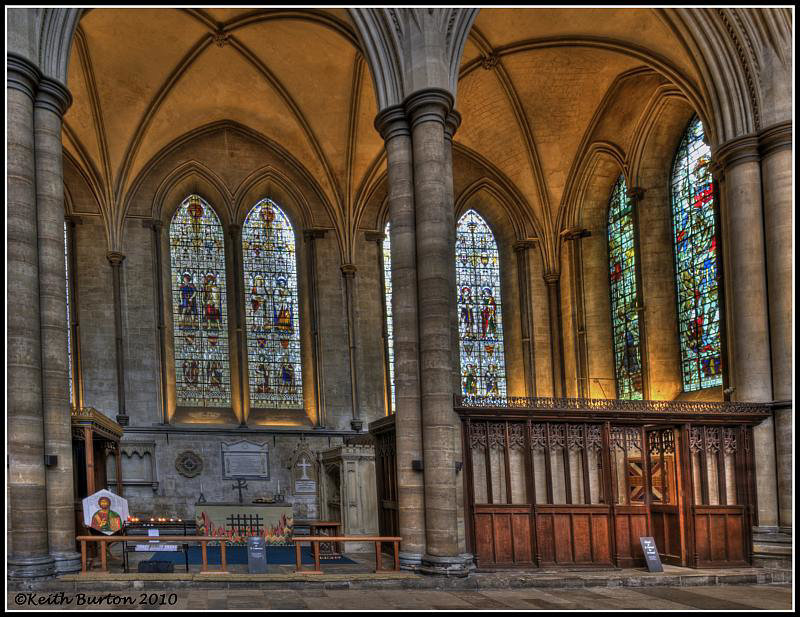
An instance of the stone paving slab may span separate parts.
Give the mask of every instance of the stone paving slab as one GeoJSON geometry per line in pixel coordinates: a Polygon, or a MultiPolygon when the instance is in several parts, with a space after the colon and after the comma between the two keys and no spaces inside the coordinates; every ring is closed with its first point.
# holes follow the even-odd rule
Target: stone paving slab
{"type": "Polygon", "coordinates": [[[503,610],[678,610],[788,610],[792,608],[792,587],[786,584],[773,585],[697,586],[690,589],[670,587],[571,589],[512,589],[473,591],[456,590],[452,591],[419,590],[412,594],[402,590],[365,591],[361,590],[314,590],[313,594],[302,590],[265,590],[257,587],[244,591],[232,590],[185,589],[165,594],[84,592],[84,597],[94,600],[91,604],[78,605],[77,594],[46,594],[33,592],[9,595],[7,608],[19,610],[54,608],[61,610],[219,610],[239,611],[246,610],[335,610],[352,612],[374,610],[437,610],[460,611],[503,610]],[[46,606],[21,600],[28,600],[28,596],[50,600],[46,606]],[[122,605],[121,598],[128,598],[132,604],[122,605]]]}

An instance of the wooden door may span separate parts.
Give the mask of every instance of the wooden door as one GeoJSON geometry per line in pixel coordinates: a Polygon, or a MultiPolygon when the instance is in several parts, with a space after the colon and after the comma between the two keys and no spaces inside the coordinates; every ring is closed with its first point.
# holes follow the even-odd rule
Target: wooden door
{"type": "Polygon", "coordinates": [[[680,466],[679,432],[672,426],[650,427],[645,429],[645,447],[646,466],[645,480],[650,513],[651,534],[655,541],[663,562],[675,565],[686,565],[686,555],[684,537],[683,502],[681,480],[678,470],[680,466]]]}

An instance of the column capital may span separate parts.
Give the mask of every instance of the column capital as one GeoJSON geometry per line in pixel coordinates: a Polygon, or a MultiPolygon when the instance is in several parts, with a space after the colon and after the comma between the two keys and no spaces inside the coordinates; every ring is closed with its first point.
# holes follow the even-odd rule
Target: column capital
{"type": "Polygon", "coordinates": [[[646,189],[637,186],[635,187],[629,187],[627,191],[627,197],[631,200],[636,202],[641,201],[646,193],[646,189]]]}
{"type": "Polygon", "coordinates": [[[454,135],[461,123],[462,118],[460,113],[454,109],[451,109],[447,115],[445,121],[445,138],[451,141],[454,135]]]}
{"type": "Polygon", "coordinates": [[[303,230],[303,236],[306,241],[312,241],[316,239],[324,237],[328,230],[321,228],[311,228],[303,230]]]}
{"type": "Polygon", "coordinates": [[[402,105],[393,105],[383,110],[377,114],[374,123],[375,128],[381,135],[385,142],[397,136],[410,136],[410,128],[405,109],[402,105]]]}
{"type": "Polygon", "coordinates": [[[341,269],[342,273],[345,278],[352,278],[356,275],[357,267],[353,264],[342,264],[341,269]]]}
{"type": "Polygon", "coordinates": [[[551,285],[550,286],[558,284],[560,277],[560,272],[554,272],[550,271],[543,274],[543,277],[547,285],[551,285]]]}
{"type": "Polygon", "coordinates": [[[49,110],[60,117],[63,117],[72,102],[72,96],[69,90],[61,83],[53,79],[46,77],[42,77],[39,83],[35,101],[35,107],[49,110]]]}
{"type": "Polygon", "coordinates": [[[531,238],[517,241],[513,244],[513,248],[514,252],[521,252],[533,248],[538,244],[539,240],[538,238],[531,238]]]}
{"type": "Polygon", "coordinates": [[[12,53],[7,53],[7,87],[16,89],[21,91],[28,95],[32,100],[35,100],[37,87],[41,79],[41,73],[38,67],[32,62],[26,58],[20,55],[12,53]]]}
{"type": "Polygon", "coordinates": [[[366,230],[364,233],[365,239],[368,241],[374,241],[380,243],[382,243],[385,238],[385,235],[383,231],[371,230],[366,230]]]}
{"type": "Polygon", "coordinates": [[[112,267],[119,267],[126,257],[124,254],[117,252],[107,252],[106,256],[112,267]]]}
{"type": "Polygon", "coordinates": [[[765,128],[758,133],[758,149],[762,157],[784,149],[791,149],[792,145],[793,129],[791,120],[765,128]]]}
{"type": "Polygon", "coordinates": [[[573,240],[585,237],[591,236],[591,232],[587,229],[582,228],[578,227],[574,227],[563,230],[560,234],[563,240],[573,240]]]}
{"type": "Polygon", "coordinates": [[[758,149],[759,141],[757,135],[751,134],[733,139],[719,146],[712,155],[712,159],[718,163],[725,170],[744,162],[760,161],[759,148],[758,149]]]}
{"type": "Polygon", "coordinates": [[[452,110],[454,99],[449,91],[439,88],[426,88],[413,93],[406,97],[403,103],[412,129],[418,124],[423,122],[434,121],[438,122],[445,126],[448,113],[452,110]]]}

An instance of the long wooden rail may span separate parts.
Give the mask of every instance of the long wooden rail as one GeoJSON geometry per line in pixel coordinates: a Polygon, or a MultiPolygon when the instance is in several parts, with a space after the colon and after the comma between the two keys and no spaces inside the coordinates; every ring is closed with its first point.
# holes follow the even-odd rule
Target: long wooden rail
{"type": "Polygon", "coordinates": [[[141,538],[141,543],[156,543],[167,542],[178,543],[199,542],[201,545],[202,559],[201,572],[227,573],[226,545],[229,541],[226,537],[198,536],[185,535],[187,536],[160,536],[156,537],[144,536],[80,536],[76,538],[81,544],[81,552],[82,574],[87,573],[87,542],[99,542],[101,555],[101,572],[108,572],[107,566],[106,547],[111,544],[118,542],[136,542],[141,538]],[[221,570],[209,570],[207,560],[207,543],[212,541],[219,541],[221,553],[221,570]]]}
{"type": "Polygon", "coordinates": [[[402,537],[386,536],[330,536],[320,535],[318,536],[293,536],[291,540],[295,543],[296,557],[296,566],[295,573],[312,574],[322,574],[320,563],[320,556],[319,543],[324,542],[374,542],[376,562],[375,573],[399,571],[399,544],[402,540],[402,537]],[[315,570],[302,570],[301,542],[311,542],[315,570]],[[393,543],[393,556],[394,568],[390,570],[384,570],[382,566],[381,545],[384,541],[393,543]]]}

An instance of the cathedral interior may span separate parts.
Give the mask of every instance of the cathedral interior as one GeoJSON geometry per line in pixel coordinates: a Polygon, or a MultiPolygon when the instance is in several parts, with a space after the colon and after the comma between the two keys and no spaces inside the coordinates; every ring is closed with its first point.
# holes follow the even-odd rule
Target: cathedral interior
{"type": "MultiPolygon", "coordinates": [[[[208,8],[20,8],[7,10],[7,568],[10,579],[38,578],[80,570],[81,499],[104,488],[127,499],[130,519],[194,520],[202,504],[280,506],[290,521],[337,521],[345,535],[399,536],[399,567],[424,574],[462,576],[477,568],[555,565],[626,566],[644,563],[638,537],[653,536],[662,561],[690,567],[791,567],[793,513],[793,12],[787,8],[352,8],[282,9],[208,8]]],[[[280,540],[283,523],[264,533],[280,540]]]]}

